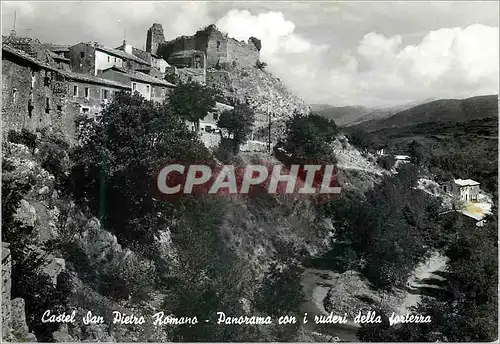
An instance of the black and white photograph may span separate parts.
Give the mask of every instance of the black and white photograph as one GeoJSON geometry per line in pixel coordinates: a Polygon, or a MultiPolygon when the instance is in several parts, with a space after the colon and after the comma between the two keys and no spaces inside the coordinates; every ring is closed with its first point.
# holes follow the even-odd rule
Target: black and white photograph
{"type": "Polygon", "coordinates": [[[498,177],[499,9],[499,1],[2,1],[1,231],[2,279],[2,342],[186,342],[498,342],[498,177]]]}

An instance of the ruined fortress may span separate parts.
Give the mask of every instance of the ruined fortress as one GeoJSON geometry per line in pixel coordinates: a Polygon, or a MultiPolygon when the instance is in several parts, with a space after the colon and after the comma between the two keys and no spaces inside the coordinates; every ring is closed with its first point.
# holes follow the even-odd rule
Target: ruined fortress
{"type": "Polygon", "coordinates": [[[219,69],[231,64],[235,63],[244,68],[250,68],[255,66],[260,57],[261,41],[255,37],[251,37],[247,42],[239,41],[218,30],[215,25],[210,25],[205,28],[198,31],[193,36],[182,36],[169,41],[165,40],[161,24],[156,23],[147,31],[146,46],[146,51],[156,54],[164,59],[171,65],[182,68],[219,69]]]}

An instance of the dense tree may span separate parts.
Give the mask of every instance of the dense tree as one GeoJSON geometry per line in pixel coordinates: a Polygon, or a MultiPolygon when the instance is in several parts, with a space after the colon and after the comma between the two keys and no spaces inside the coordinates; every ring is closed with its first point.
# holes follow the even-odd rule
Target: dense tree
{"type": "Polygon", "coordinates": [[[395,157],[392,155],[386,155],[384,156],[380,156],[377,160],[377,164],[383,168],[387,170],[391,170],[394,166],[396,161],[395,157]]]}
{"type": "Polygon", "coordinates": [[[220,96],[220,92],[216,89],[212,87],[204,85],[194,81],[183,83],[179,83],[173,92],[169,96],[169,100],[172,113],[194,124],[196,131],[199,129],[199,121],[207,116],[209,112],[215,111],[216,101],[220,96]]]}
{"type": "Polygon", "coordinates": [[[347,136],[350,144],[359,149],[364,150],[368,149],[369,146],[370,148],[371,139],[371,135],[362,129],[356,129],[356,130],[349,134],[347,136]]]}
{"type": "Polygon", "coordinates": [[[291,156],[291,160],[295,163],[335,163],[336,160],[330,145],[335,139],[338,130],[334,121],[315,114],[304,115],[297,113],[287,121],[286,126],[287,131],[283,147],[291,156]]]}
{"type": "MultiPolygon", "coordinates": [[[[302,305],[305,296],[300,282],[301,280],[302,269],[291,261],[285,264],[274,262],[271,266],[262,283],[262,285],[254,297],[254,301],[256,309],[276,319],[282,316],[293,316],[300,320],[300,306],[302,305]]],[[[278,325],[274,332],[274,336],[280,341],[292,341],[296,340],[296,333],[298,329],[298,320],[296,324],[278,325]]]]}
{"type": "Polygon", "coordinates": [[[417,141],[413,140],[408,146],[408,149],[410,157],[412,163],[418,166],[427,164],[429,160],[430,156],[430,154],[424,145],[417,141]]]}
{"type": "Polygon", "coordinates": [[[218,120],[217,125],[220,129],[221,140],[219,146],[218,157],[224,161],[230,160],[233,155],[238,153],[240,145],[246,141],[251,132],[255,118],[255,114],[252,108],[248,104],[238,102],[234,105],[234,109],[223,111],[218,120]]]}
{"type": "Polygon", "coordinates": [[[104,213],[104,225],[117,234],[119,239],[123,244],[130,245],[136,244],[143,249],[145,254],[152,252],[146,248],[155,242],[154,238],[156,231],[169,224],[172,207],[160,198],[156,190],[154,178],[160,169],[170,162],[175,161],[186,164],[193,163],[212,164],[213,161],[207,149],[196,139],[195,134],[189,131],[183,119],[171,113],[168,103],[160,104],[146,100],[137,94],[118,93],[112,103],[107,106],[97,121],[82,119],[80,123],[80,138],[82,145],[76,148],[73,154],[75,165],[72,172],[73,190],[77,199],[85,200],[95,214],[104,213]]]}
{"type": "Polygon", "coordinates": [[[239,103],[231,110],[223,111],[218,120],[217,125],[221,130],[221,138],[232,139],[238,145],[246,141],[251,131],[255,118],[255,114],[252,108],[247,103],[239,103]]]}
{"type": "Polygon", "coordinates": [[[391,327],[383,326],[363,326],[358,333],[361,340],[383,342],[389,341],[448,342],[491,342],[498,338],[498,260],[497,227],[496,214],[489,218],[488,225],[480,229],[471,225],[458,234],[445,253],[450,259],[447,270],[443,293],[438,293],[432,297],[425,297],[412,312],[431,317],[431,323],[414,324],[410,323],[391,327]]]}
{"type": "Polygon", "coordinates": [[[325,216],[331,217],[337,231],[338,243],[333,247],[332,252],[325,255],[324,259],[330,261],[329,265],[333,268],[343,270],[347,268],[360,268],[364,274],[376,287],[389,289],[405,284],[408,274],[425,254],[427,246],[435,246],[435,232],[440,232],[440,226],[437,219],[440,207],[440,201],[415,188],[418,177],[416,169],[412,164],[406,164],[398,167],[398,173],[394,176],[386,176],[380,183],[366,193],[365,198],[355,194],[348,193],[345,199],[331,201],[323,207],[325,216]],[[364,263],[360,264],[361,259],[364,263]]]}

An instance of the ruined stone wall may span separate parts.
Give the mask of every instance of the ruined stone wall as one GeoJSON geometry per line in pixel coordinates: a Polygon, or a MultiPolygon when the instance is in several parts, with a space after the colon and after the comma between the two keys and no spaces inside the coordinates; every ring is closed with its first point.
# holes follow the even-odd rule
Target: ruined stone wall
{"type": "Polygon", "coordinates": [[[5,341],[9,340],[10,331],[11,325],[11,305],[10,301],[11,297],[11,271],[12,267],[11,256],[9,247],[9,243],[2,243],[2,339],[5,341]]]}
{"type": "Polygon", "coordinates": [[[2,336],[1,338],[3,342],[23,342],[27,341],[32,342],[36,341],[36,337],[31,333],[30,333],[26,322],[25,301],[21,298],[11,299],[12,275],[12,260],[8,243],[2,242],[2,336]]]}
{"type": "Polygon", "coordinates": [[[32,57],[44,62],[47,62],[53,65],[54,61],[50,56],[41,42],[37,39],[29,37],[19,37],[3,36],[2,44],[8,45],[14,48],[25,52],[32,57]]]}
{"type": "Polygon", "coordinates": [[[170,41],[160,43],[157,54],[169,61],[169,56],[175,53],[191,50],[205,51],[206,55],[206,68],[213,68],[219,65],[229,64],[236,62],[245,68],[254,66],[259,58],[259,51],[254,42],[260,43],[259,39],[254,38],[248,43],[241,42],[229,37],[224,33],[218,30],[213,24],[204,29],[197,31],[193,36],[182,36],[170,41]]]}
{"type": "Polygon", "coordinates": [[[223,34],[217,30],[212,30],[208,40],[206,49],[207,59],[207,68],[214,68],[218,63],[220,64],[227,63],[227,47],[228,41],[227,36],[223,34]]]}
{"type": "Polygon", "coordinates": [[[244,68],[251,68],[255,67],[257,61],[259,60],[260,54],[259,52],[253,43],[248,44],[243,42],[238,41],[230,37],[227,42],[227,60],[230,64],[234,61],[239,65],[244,68]]]}
{"type": "Polygon", "coordinates": [[[158,23],[154,23],[150,29],[149,28],[147,32],[146,43],[146,51],[148,52],[155,53],[155,55],[158,51],[158,48],[161,43],[165,41],[165,37],[164,37],[162,25],[158,23]]]}
{"type": "Polygon", "coordinates": [[[95,51],[94,47],[89,44],[83,43],[79,43],[69,48],[69,55],[71,67],[72,71],[79,73],[95,74],[95,51]]]}
{"type": "Polygon", "coordinates": [[[221,70],[217,70],[211,69],[213,70],[207,70],[206,73],[206,84],[209,86],[214,86],[220,89],[225,89],[229,87],[230,80],[229,77],[229,72],[227,71],[221,70]]]}
{"type": "Polygon", "coordinates": [[[206,82],[206,74],[205,69],[195,68],[181,68],[177,70],[180,80],[184,82],[195,81],[199,83],[205,84],[206,82]]]}
{"type": "Polygon", "coordinates": [[[13,61],[4,56],[2,63],[2,111],[3,129],[5,133],[11,130],[19,130],[23,128],[33,131],[40,128],[52,126],[51,113],[56,107],[59,100],[54,95],[50,87],[50,83],[46,84],[46,70],[18,62],[13,61]]]}

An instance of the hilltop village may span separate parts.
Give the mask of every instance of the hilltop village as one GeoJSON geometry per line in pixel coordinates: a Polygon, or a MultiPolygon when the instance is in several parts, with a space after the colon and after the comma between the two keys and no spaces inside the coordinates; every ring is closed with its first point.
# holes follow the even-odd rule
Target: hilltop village
{"type": "MultiPolygon", "coordinates": [[[[122,44],[114,48],[102,45],[97,42],[81,42],[70,45],[45,44],[34,38],[24,37],[17,37],[14,30],[10,36],[4,36],[2,44],[3,92],[2,114],[5,132],[25,128],[32,131],[46,127],[50,127],[64,133],[70,141],[75,139],[74,121],[77,115],[85,114],[91,117],[99,114],[103,107],[112,100],[115,93],[121,91],[137,92],[146,99],[161,102],[177,86],[169,80],[195,81],[208,85],[215,85],[228,78],[228,72],[224,70],[225,66],[236,65],[246,68],[255,67],[259,60],[261,44],[257,38],[251,37],[247,43],[238,41],[221,32],[213,25],[200,30],[193,36],[184,36],[165,42],[162,25],[155,23],[147,32],[145,51],[134,47],[124,40],[122,44]]],[[[200,129],[211,132],[215,129],[215,119],[207,118],[201,124],[200,129]]],[[[217,110],[232,108],[228,105],[217,103],[217,110]]]]}

